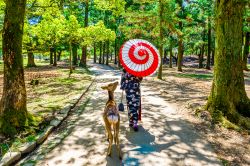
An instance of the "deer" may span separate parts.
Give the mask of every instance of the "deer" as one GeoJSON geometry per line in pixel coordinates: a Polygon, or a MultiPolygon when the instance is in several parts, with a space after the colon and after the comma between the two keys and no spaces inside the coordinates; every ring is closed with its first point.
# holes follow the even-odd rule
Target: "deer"
{"type": "Polygon", "coordinates": [[[119,111],[118,111],[116,103],[114,99],[114,92],[117,87],[118,83],[118,81],[115,82],[107,84],[109,85],[104,86],[100,87],[104,90],[107,90],[108,92],[108,100],[106,103],[103,114],[103,118],[105,125],[106,134],[107,140],[109,143],[107,151],[107,156],[111,156],[111,148],[114,140],[117,150],[119,154],[119,158],[121,161],[122,157],[120,147],[119,136],[120,118],[119,111]],[[112,128],[114,132],[112,135],[112,128]]]}

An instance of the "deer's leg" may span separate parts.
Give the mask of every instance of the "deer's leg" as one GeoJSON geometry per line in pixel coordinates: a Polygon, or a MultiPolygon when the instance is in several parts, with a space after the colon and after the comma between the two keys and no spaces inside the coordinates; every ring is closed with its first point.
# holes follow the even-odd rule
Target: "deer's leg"
{"type": "Polygon", "coordinates": [[[108,125],[105,123],[109,121],[107,119],[104,115],[103,118],[105,125],[105,132],[106,140],[109,141],[108,129],[107,128],[108,125]]]}
{"type": "Polygon", "coordinates": [[[117,149],[119,156],[120,159],[122,159],[122,156],[120,146],[119,137],[119,133],[120,119],[118,121],[114,126],[115,126],[114,131],[115,129],[115,134],[114,138],[115,136],[115,141],[117,149]]]}
{"type": "Polygon", "coordinates": [[[113,136],[111,130],[111,125],[108,121],[108,119],[104,117],[105,127],[108,134],[108,139],[109,143],[107,155],[109,155],[110,157],[111,153],[111,148],[113,141],[113,136]]]}

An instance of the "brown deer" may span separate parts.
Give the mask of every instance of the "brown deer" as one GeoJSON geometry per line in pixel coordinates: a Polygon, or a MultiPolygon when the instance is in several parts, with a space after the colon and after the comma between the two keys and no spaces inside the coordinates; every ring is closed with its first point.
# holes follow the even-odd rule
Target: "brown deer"
{"type": "Polygon", "coordinates": [[[120,147],[119,138],[119,132],[120,120],[120,116],[118,111],[117,106],[114,99],[114,92],[117,87],[118,83],[119,82],[115,82],[113,83],[109,83],[108,85],[100,87],[103,89],[108,91],[109,98],[107,102],[104,110],[103,117],[105,125],[107,139],[109,142],[108,150],[107,155],[110,156],[111,156],[111,147],[113,143],[113,138],[116,145],[118,153],[119,153],[119,158],[122,159],[120,147]],[[114,132],[113,136],[112,134],[112,127],[114,131],[114,132]]]}

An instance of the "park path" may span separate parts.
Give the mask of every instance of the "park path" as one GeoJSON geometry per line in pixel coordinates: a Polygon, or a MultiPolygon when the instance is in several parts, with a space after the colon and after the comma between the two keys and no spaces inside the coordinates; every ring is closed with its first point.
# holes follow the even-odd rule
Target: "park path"
{"type": "MultiPolygon", "coordinates": [[[[108,96],[106,91],[101,90],[101,85],[113,81],[119,81],[120,77],[120,72],[104,65],[92,64],[90,70],[96,72],[96,80],[89,92],[71,114],[54,133],[51,134],[44,144],[31,154],[17,164],[20,165],[74,165],[78,166],[82,165],[91,166],[99,165],[116,166],[122,165],[131,166],[135,165],[164,166],[189,166],[210,165],[212,166],[221,165],[210,145],[202,136],[195,132],[194,128],[177,112],[179,108],[169,103],[167,98],[161,97],[159,88],[157,83],[152,84],[152,81],[143,80],[142,89],[142,121],[139,126],[139,132],[135,132],[128,127],[127,112],[121,113],[120,141],[123,154],[123,161],[119,160],[117,155],[115,146],[113,144],[111,157],[106,157],[106,151],[109,143],[105,140],[105,132],[102,117],[103,109],[108,96]]],[[[121,92],[118,87],[115,93],[116,102],[119,102],[121,92]]]]}

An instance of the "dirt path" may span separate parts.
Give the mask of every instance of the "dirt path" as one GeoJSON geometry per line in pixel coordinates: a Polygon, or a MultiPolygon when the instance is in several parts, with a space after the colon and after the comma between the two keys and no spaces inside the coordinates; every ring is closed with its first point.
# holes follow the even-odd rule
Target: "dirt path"
{"type": "MultiPolygon", "coordinates": [[[[139,132],[135,132],[128,127],[127,112],[121,113],[121,118],[120,137],[124,160],[120,161],[117,156],[115,146],[113,146],[112,157],[106,157],[106,152],[108,144],[105,140],[104,128],[102,118],[102,114],[105,103],[107,99],[107,93],[100,88],[102,84],[120,79],[120,75],[119,71],[112,70],[111,68],[99,65],[95,65],[90,68],[97,73],[97,78],[92,90],[75,110],[72,114],[61,126],[58,130],[54,132],[44,144],[38,149],[18,164],[25,165],[87,165],[105,165],[109,166],[128,165],[128,166],[135,165],[166,165],[171,166],[178,165],[210,165],[212,166],[221,165],[208,142],[194,130],[192,126],[180,116],[176,107],[168,102],[167,99],[160,96],[160,91],[156,89],[149,83],[145,80],[142,87],[142,97],[143,107],[142,122],[139,127],[139,132]]],[[[117,88],[115,95],[118,102],[122,92],[117,88]]]]}

